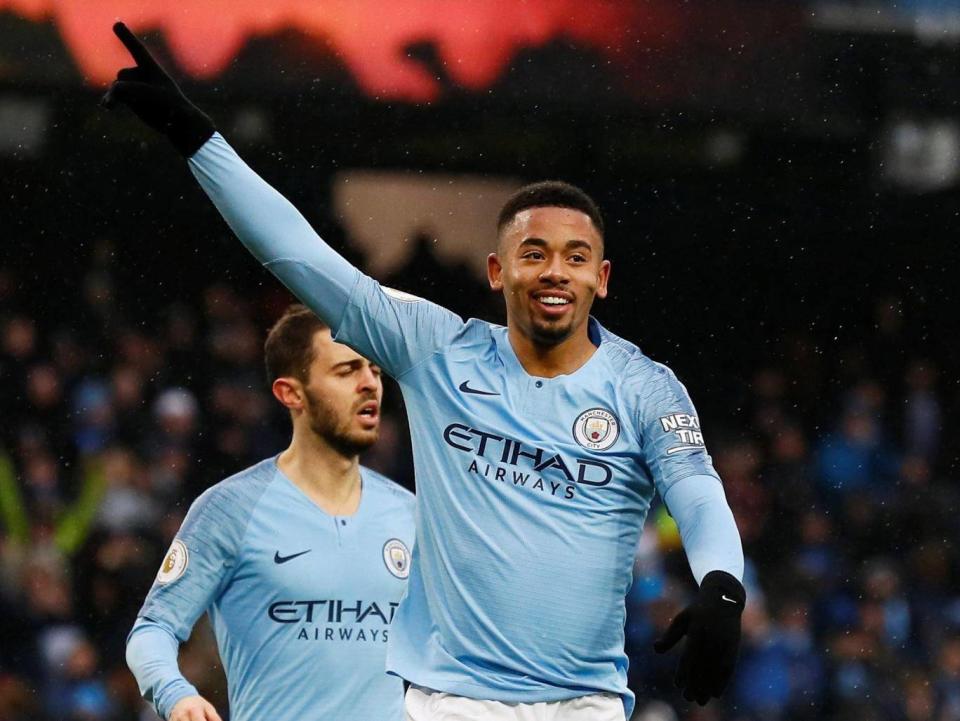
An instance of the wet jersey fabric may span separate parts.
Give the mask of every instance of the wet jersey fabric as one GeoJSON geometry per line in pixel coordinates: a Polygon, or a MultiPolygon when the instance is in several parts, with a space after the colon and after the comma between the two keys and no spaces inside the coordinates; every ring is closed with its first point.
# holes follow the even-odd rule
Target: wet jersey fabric
{"type": "Polygon", "coordinates": [[[417,483],[417,540],[407,594],[391,630],[388,669],[419,686],[474,698],[513,702],[552,701],[600,692],[621,694],[629,718],[633,700],[626,684],[627,657],[624,652],[625,595],[630,585],[634,553],[649,505],[659,490],[676,517],[688,519],[685,537],[701,565],[742,576],[741,543],[704,443],[697,415],[685,389],[671,371],[590,319],[589,334],[598,350],[577,372],[548,379],[528,375],[514,353],[505,328],[476,320],[466,321],[436,304],[379,285],[346,262],[315,234],[297,210],[250,170],[217,134],[189,162],[195,176],[248,249],[300,299],[331,325],[336,338],[380,365],[400,383],[409,417],[417,483]]]}
{"type": "Polygon", "coordinates": [[[272,457],[208,489],[192,506],[143,605],[128,644],[128,656],[152,677],[143,690],[164,717],[178,699],[195,692],[176,670],[176,642],[186,640],[199,616],[208,611],[229,685],[230,716],[234,721],[327,719],[395,721],[403,718],[401,680],[385,673],[385,655],[394,617],[407,583],[414,540],[414,495],[369,469],[361,469],[362,487],[359,508],[352,516],[327,515],[281,472],[272,457]],[[149,663],[172,656],[174,664],[151,674],[149,663]]]}

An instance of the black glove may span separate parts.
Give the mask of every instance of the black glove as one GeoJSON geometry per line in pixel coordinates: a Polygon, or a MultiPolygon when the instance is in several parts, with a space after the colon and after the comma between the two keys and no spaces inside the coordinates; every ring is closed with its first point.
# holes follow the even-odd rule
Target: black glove
{"type": "Polygon", "coordinates": [[[156,61],[145,47],[121,21],[113,25],[114,32],[130,53],[136,63],[135,67],[123,68],[118,72],[117,77],[101,100],[101,105],[109,109],[117,103],[125,104],[145,123],[167,137],[184,157],[189,158],[214,134],[215,128],[211,119],[188,100],[173,80],[156,61]]]}
{"type": "Polygon", "coordinates": [[[663,636],[653,644],[657,653],[665,653],[678,643],[683,636],[687,636],[674,682],[682,691],[685,699],[705,706],[711,696],[719,698],[727,686],[736,662],[741,632],[741,615],[745,605],[746,594],[743,586],[735,577],[723,571],[715,570],[703,577],[696,600],[676,616],[663,636]]]}

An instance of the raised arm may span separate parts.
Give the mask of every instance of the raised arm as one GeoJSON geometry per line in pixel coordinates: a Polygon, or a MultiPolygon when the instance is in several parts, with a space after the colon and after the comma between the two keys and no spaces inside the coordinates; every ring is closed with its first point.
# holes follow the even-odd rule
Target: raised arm
{"type": "Polygon", "coordinates": [[[190,169],[228,224],[247,249],[296,296],[337,332],[351,294],[362,274],[323,240],[294,206],[251,169],[237,154],[219,133],[215,133],[189,160],[190,169]]]}
{"type": "Polygon", "coordinates": [[[191,170],[232,229],[255,257],[272,271],[303,301],[335,329],[360,273],[320,238],[294,206],[250,169],[216,130],[211,119],[185,97],[169,74],[161,67],[142,43],[122,22],[112,28],[137,64],[121,70],[101,102],[108,109],[120,104],[127,106],[146,124],[164,135],[189,162],[191,170]],[[324,282],[317,284],[317,274],[322,274],[324,282]]]}
{"type": "Polygon", "coordinates": [[[329,325],[337,338],[383,367],[390,374],[397,378],[445,344],[464,325],[459,317],[432,303],[384,289],[346,261],[320,238],[294,206],[248,167],[215,129],[211,119],[193,105],[134,35],[120,22],[113,29],[137,63],[134,67],[121,69],[102,102],[107,108],[123,103],[148,125],[164,135],[189,162],[192,173],[247,249],[307,306],[329,325]]]}

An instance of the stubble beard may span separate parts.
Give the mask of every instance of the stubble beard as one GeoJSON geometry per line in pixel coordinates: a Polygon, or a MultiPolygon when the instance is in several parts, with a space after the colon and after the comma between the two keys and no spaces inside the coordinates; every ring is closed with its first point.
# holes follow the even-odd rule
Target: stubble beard
{"type": "Polygon", "coordinates": [[[537,316],[535,309],[531,309],[531,314],[529,318],[529,338],[535,344],[544,348],[549,348],[559,345],[573,336],[577,325],[577,319],[573,313],[567,318],[550,320],[537,316]]]}
{"type": "Polygon", "coordinates": [[[342,420],[333,408],[322,399],[304,391],[309,403],[307,411],[311,431],[321,438],[343,456],[348,457],[358,455],[372,446],[377,440],[379,436],[379,428],[373,432],[353,431],[350,427],[353,413],[342,420]]]}
{"type": "Polygon", "coordinates": [[[531,324],[531,329],[530,338],[535,344],[543,346],[550,347],[558,345],[567,339],[572,335],[573,325],[572,321],[563,325],[543,323],[535,319],[531,324]]]}
{"type": "Polygon", "coordinates": [[[526,313],[526,328],[521,328],[525,336],[537,346],[548,349],[561,344],[572,336],[577,325],[577,320],[575,316],[576,308],[569,319],[549,321],[539,316],[535,307],[528,305],[526,309],[517,308],[516,318],[523,318],[522,314],[526,313]]]}

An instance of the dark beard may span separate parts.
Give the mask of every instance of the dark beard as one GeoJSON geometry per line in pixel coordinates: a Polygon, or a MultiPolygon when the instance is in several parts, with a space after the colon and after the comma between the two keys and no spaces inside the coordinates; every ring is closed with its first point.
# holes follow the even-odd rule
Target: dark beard
{"type": "MultiPolygon", "coordinates": [[[[340,454],[345,457],[350,457],[361,454],[373,445],[377,441],[377,436],[361,439],[352,437],[348,434],[321,434],[330,446],[340,454]]],[[[311,428],[316,432],[317,429],[311,424],[311,428]]]]}
{"type": "Polygon", "coordinates": [[[308,414],[311,430],[323,439],[340,454],[346,457],[357,455],[371,447],[376,441],[379,433],[369,436],[358,437],[350,433],[347,427],[348,423],[340,423],[336,413],[326,402],[314,396],[305,390],[305,394],[309,402],[308,414]]]}
{"type": "Polygon", "coordinates": [[[572,334],[573,324],[572,322],[565,326],[553,325],[542,325],[534,321],[531,325],[531,340],[537,345],[551,347],[557,345],[567,339],[572,334]]]}

